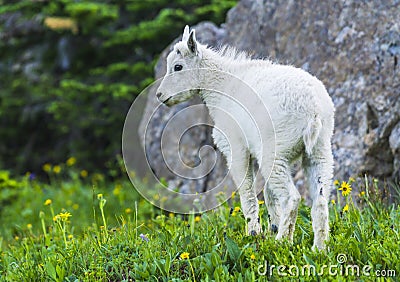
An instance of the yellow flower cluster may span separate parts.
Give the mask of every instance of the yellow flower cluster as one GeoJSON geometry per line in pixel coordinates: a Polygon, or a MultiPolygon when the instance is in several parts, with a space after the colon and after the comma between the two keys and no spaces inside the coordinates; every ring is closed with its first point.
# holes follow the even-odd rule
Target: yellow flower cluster
{"type": "Polygon", "coordinates": [[[44,164],[42,167],[43,171],[48,172],[50,172],[52,168],[50,164],[48,163],[44,164]]]}
{"type": "Polygon", "coordinates": [[[116,184],[114,190],[113,189],[113,194],[116,196],[120,195],[122,189],[122,185],[120,184],[116,184]]]}
{"type": "Polygon", "coordinates": [[[75,165],[76,161],[76,158],[75,157],[71,157],[69,158],[68,158],[66,162],[67,166],[71,166],[70,167],[74,165],[75,165]]]}
{"type": "Polygon", "coordinates": [[[53,168],[53,172],[56,174],[59,174],[61,171],[61,167],[59,165],[55,165],[53,168]]]}
{"type": "Polygon", "coordinates": [[[47,174],[48,173],[52,171],[56,174],[59,174],[61,171],[61,167],[60,165],[56,165],[53,167],[52,168],[51,164],[47,163],[42,166],[43,172],[44,170],[47,174]]]}
{"type": "Polygon", "coordinates": [[[62,212],[60,213],[55,216],[54,215],[53,221],[61,220],[62,221],[67,221],[68,219],[68,218],[72,216],[71,213],[67,212],[62,212]]]}
{"type": "Polygon", "coordinates": [[[231,214],[232,216],[236,216],[236,214],[240,211],[240,207],[236,206],[233,210],[231,214]]]}

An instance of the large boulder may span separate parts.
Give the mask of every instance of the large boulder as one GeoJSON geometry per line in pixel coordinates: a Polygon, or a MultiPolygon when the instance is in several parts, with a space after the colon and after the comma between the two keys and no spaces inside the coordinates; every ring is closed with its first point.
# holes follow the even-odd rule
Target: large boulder
{"type": "MultiPolygon", "coordinates": [[[[355,0],[345,1],[262,1],[242,0],[228,13],[226,23],[219,27],[211,23],[201,23],[195,27],[200,42],[216,47],[227,44],[248,52],[255,57],[265,57],[283,64],[290,64],[303,68],[323,81],[332,97],[336,108],[335,133],[333,139],[333,147],[335,162],[335,178],[344,179],[350,176],[361,176],[366,173],[378,178],[391,179],[400,179],[400,12],[400,1],[371,1],[367,3],[355,0]]],[[[184,192],[202,192],[213,186],[226,175],[225,161],[219,156],[213,171],[200,181],[179,178],[168,171],[162,161],[159,137],[172,113],[197,101],[191,101],[168,110],[168,116],[164,115],[166,109],[162,109],[147,127],[155,133],[146,141],[147,154],[155,173],[170,180],[184,192]]],[[[198,151],[201,146],[212,143],[210,127],[199,127],[193,129],[184,140],[183,158],[195,165],[198,161],[198,151]]],[[[165,60],[170,48],[169,46],[162,54],[155,70],[157,79],[165,74],[165,60]]],[[[148,106],[155,102],[154,97],[149,97],[148,106]]],[[[176,152],[171,152],[171,156],[180,157],[176,152]]],[[[142,124],[141,131],[146,126],[142,124]]]]}

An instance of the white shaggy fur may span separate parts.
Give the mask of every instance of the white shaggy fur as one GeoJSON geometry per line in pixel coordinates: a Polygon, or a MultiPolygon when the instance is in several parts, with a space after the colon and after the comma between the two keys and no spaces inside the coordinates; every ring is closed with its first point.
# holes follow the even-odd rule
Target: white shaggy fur
{"type": "Polygon", "coordinates": [[[271,221],[271,227],[277,231],[276,239],[287,238],[292,241],[299,203],[301,198],[293,182],[290,171],[290,165],[296,158],[302,158],[313,202],[311,214],[314,234],[314,248],[324,249],[329,234],[328,213],[328,198],[330,194],[333,166],[333,160],[331,148],[331,140],[334,124],[334,106],[323,84],[316,78],[302,70],[291,66],[275,64],[267,60],[251,60],[243,53],[239,53],[231,48],[215,51],[197,42],[194,31],[186,27],[181,41],[176,44],[167,59],[167,73],[157,92],[159,100],[170,106],[186,100],[196,94],[200,95],[208,108],[215,125],[213,136],[216,145],[226,158],[232,177],[239,190],[243,213],[248,221],[248,230],[251,235],[261,231],[258,214],[258,204],[257,197],[253,184],[254,177],[251,165],[254,159],[258,162],[261,174],[267,181],[264,191],[265,200],[271,221]],[[245,96],[244,88],[219,72],[225,72],[242,81],[259,95],[245,96]],[[178,73],[183,73],[187,71],[186,79],[179,78],[178,73]],[[209,89],[224,89],[223,94],[209,89]],[[251,113],[245,110],[250,109],[251,113]]]}

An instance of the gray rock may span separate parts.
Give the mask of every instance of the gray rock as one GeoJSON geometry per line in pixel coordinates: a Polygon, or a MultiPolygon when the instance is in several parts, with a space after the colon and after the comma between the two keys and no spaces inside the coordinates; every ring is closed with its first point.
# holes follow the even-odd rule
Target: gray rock
{"type": "MultiPolygon", "coordinates": [[[[382,0],[378,1],[362,2],[356,0],[342,1],[264,1],[242,0],[227,15],[226,23],[220,28],[210,23],[202,23],[196,26],[196,31],[201,42],[214,46],[229,44],[241,50],[245,50],[257,57],[267,57],[284,64],[288,63],[306,69],[324,82],[336,106],[336,123],[333,144],[335,162],[335,178],[346,179],[350,176],[356,177],[368,174],[378,178],[393,179],[400,177],[400,68],[399,64],[400,32],[400,4],[382,0]]],[[[192,133],[190,138],[186,140],[187,150],[186,155],[190,160],[201,144],[212,144],[209,128],[202,128],[192,133]]],[[[219,159],[213,172],[201,182],[191,184],[191,189],[197,191],[204,190],[226,173],[223,159],[219,159]]],[[[165,60],[169,47],[162,54],[156,68],[156,77],[162,77],[165,67],[165,60]]],[[[161,130],[168,118],[161,113],[159,117],[150,125],[155,132],[161,130]]],[[[161,170],[158,160],[154,164],[155,170],[161,170]]],[[[182,186],[187,184],[190,180],[181,180],[182,186]]],[[[176,106],[176,110],[191,103],[176,106]]],[[[151,157],[157,159],[157,155],[150,152],[151,157]]],[[[167,175],[169,179],[174,179],[174,175],[167,175]]],[[[156,142],[156,134],[151,142],[156,142]]],[[[300,184],[302,177],[297,177],[300,184]]]]}

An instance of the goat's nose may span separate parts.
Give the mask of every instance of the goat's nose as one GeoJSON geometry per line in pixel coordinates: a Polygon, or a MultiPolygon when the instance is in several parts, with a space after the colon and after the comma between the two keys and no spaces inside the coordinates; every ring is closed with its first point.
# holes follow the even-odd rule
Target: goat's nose
{"type": "Polygon", "coordinates": [[[156,93],[156,97],[159,99],[161,95],[161,92],[157,92],[159,93],[156,93]]]}

